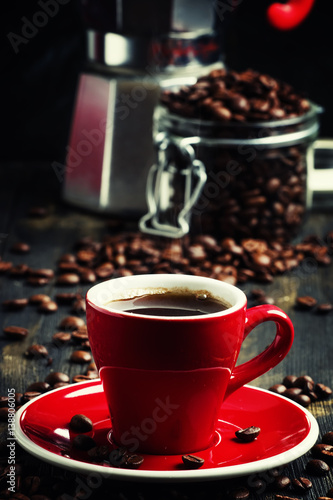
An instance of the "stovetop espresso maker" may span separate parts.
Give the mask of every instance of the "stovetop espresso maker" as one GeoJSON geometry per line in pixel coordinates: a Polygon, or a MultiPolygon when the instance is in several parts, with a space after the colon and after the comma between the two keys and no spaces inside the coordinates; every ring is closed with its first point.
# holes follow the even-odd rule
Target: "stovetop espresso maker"
{"type": "MultiPolygon", "coordinates": [[[[81,0],[82,17],[86,28],[87,42],[87,66],[80,76],[66,161],[63,195],[65,200],[83,208],[120,217],[137,219],[147,211],[146,194],[146,183],[149,170],[155,159],[153,140],[153,114],[159,98],[161,88],[177,83],[177,85],[194,83],[199,76],[223,65],[221,38],[218,32],[226,13],[235,9],[241,1],[237,0],[140,0],[81,0]]],[[[268,17],[271,23],[280,29],[288,29],[299,23],[308,14],[314,0],[291,0],[286,4],[273,4],[268,11],[268,17]]]]}

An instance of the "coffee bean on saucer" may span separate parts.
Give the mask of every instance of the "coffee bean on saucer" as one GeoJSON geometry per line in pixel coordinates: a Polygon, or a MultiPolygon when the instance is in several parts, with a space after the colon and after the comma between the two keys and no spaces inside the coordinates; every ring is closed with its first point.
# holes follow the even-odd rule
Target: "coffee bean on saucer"
{"type": "Polygon", "coordinates": [[[312,482],[307,478],[303,477],[299,477],[292,480],[292,485],[295,491],[300,493],[304,493],[312,488],[312,482]]]}
{"type": "Polygon", "coordinates": [[[76,330],[82,327],[86,326],[84,320],[81,318],[74,316],[68,316],[64,318],[63,318],[61,322],[60,323],[60,328],[67,330],[76,330]]]}
{"type": "Polygon", "coordinates": [[[110,451],[108,446],[106,445],[96,446],[95,442],[95,446],[90,448],[88,451],[88,456],[95,462],[102,462],[108,460],[110,455],[110,451]]]}
{"type": "Polygon", "coordinates": [[[128,455],[127,455],[123,464],[123,467],[134,469],[136,469],[141,466],[144,461],[144,459],[142,456],[134,454],[130,454],[128,455]]]}
{"type": "Polygon", "coordinates": [[[81,350],[77,350],[72,353],[70,357],[70,360],[75,363],[87,363],[91,361],[92,359],[92,357],[90,353],[86,351],[81,350]]]}
{"type": "Polygon", "coordinates": [[[329,472],[330,468],[326,462],[322,460],[318,459],[311,459],[306,465],[306,471],[310,474],[317,476],[321,476],[325,475],[329,472]]]}
{"type": "Polygon", "coordinates": [[[91,420],[86,416],[82,414],[77,414],[72,417],[69,425],[70,429],[76,432],[82,433],[86,433],[91,431],[93,428],[93,424],[91,420]]]}
{"type": "Polygon", "coordinates": [[[200,457],[193,455],[188,454],[182,456],[182,460],[186,467],[190,469],[196,469],[200,467],[204,464],[204,459],[200,457]]]}
{"type": "Polygon", "coordinates": [[[73,438],[72,443],[72,444],[74,448],[79,450],[86,451],[90,450],[96,447],[96,443],[92,437],[88,436],[85,434],[78,434],[73,438]]]}
{"type": "Polygon", "coordinates": [[[46,376],[45,381],[45,382],[51,384],[49,385],[53,386],[58,383],[69,383],[70,381],[70,379],[68,375],[64,373],[60,372],[51,372],[46,376]]]}
{"type": "Polygon", "coordinates": [[[21,327],[13,325],[11,325],[4,328],[3,331],[5,335],[8,339],[17,340],[24,340],[24,339],[28,334],[29,333],[28,329],[21,327]]]}
{"type": "Polygon", "coordinates": [[[250,442],[254,441],[259,435],[261,430],[259,427],[254,426],[250,426],[250,427],[238,430],[235,433],[236,436],[240,441],[249,443],[250,442]]]}
{"type": "Polygon", "coordinates": [[[48,356],[48,352],[47,348],[43,345],[39,344],[32,344],[25,352],[25,356],[29,358],[37,358],[46,357],[48,356]]]}

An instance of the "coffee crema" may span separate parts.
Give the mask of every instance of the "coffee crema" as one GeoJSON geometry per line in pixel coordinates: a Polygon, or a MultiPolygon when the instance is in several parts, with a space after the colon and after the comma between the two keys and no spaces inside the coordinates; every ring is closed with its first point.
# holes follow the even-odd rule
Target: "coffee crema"
{"type": "Polygon", "coordinates": [[[215,297],[209,292],[205,290],[173,289],[148,289],[147,292],[133,297],[121,299],[108,302],[105,307],[125,312],[151,316],[193,316],[210,314],[219,312],[227,309],[232,306],[222,299],[215,297]]]}

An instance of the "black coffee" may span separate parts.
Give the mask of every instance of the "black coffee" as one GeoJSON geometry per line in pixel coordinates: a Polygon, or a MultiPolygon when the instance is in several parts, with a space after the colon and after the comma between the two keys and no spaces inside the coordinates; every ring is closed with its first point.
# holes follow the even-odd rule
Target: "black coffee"
{"type": "Polygon", "coordinates": [[[204,290],[200,291],[193,291],[186,289],[166,290],[162,289],[158,289],[155,294],[153,290],[148,293],[136,296],[132,298],[112,301],[107,304],[110,308],[143,315],[166,316],[185,316],[202,315],[214,313],[222,311],[231,307],[228,303],[211,295],[210,293],[204,290]]]}

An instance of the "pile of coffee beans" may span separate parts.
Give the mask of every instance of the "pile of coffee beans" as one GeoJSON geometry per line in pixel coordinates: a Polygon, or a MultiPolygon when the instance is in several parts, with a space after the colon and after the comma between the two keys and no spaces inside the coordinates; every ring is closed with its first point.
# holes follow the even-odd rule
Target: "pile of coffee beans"
{"type": "Polygon", "coordinates": [[[162,103],[173,113],[187,117],[221,121],[249,122],[258,121],[276,120],[286,118],[290,118],[304,114],[311,108],[308,100],[297,94],[291,85],[277,80],[268,75],[261,74],[251,69],[241,72],[224,69],[217,69],[212,71],[206,76],[200,77],[196,83],[190,86],[185,86],[176,91],[164,90],[161,99],[162,103]]]}
{"type": "MultiPolygon", "coordinates": [[[[192,230],[197,232],[204,226],[209,232],[218,230],[221,235],[236,237],[247,237],[276,238],[287,241],[294,236],[302,223],[305,207],[307,140],[295,142],[290,146],[286,146],[288,135],[297,130],[291,123],[282,127],[276,124],[278,120],[295,118],[306,114],[311,108],[310,102],[296,93],[290,85],[250,69],[241,73],[220,68],[202,77],[193,85],[181,87],[178,91],[167,90],[162,94],[161,103],[170,112],[169,116],[161,115],[159,126],[161,131],[181,137],[202,136],[199,145],[193,144],[196,156],[205,166],[208,177],[201,194],[193,209],[192,230]],[[250,139],[258,139],[273,137],[263,147],[241,141],[250,139]],[[277,147],[274,141],[278,134],[286,138],[277,147]],[[219,138],[237,140],[237,145],[230,142],[219,143],[219,138]],[[181,123],[177,123],[177,115],[190,120],[181,123]],[[200,126],[195,127],[191,119],[200,119],[200,126]],[[253,127],[253,121],[262,125],[253,127]]],[[[175,186],[173,202],[177,207],[177,199],[182,200],[181,186],[175,186]]],[[[178,154],[174,156],[175,163],[179,165],[178,154]]]]}
{"type": "Polygon", "coordinates": [[[270,391],[280,394],[296,402],[305,407],[309,406],[313,402],[320,400],[328,399],[332,394],[332,389],[329,387],[321,383],[315,383],[311,376],[307,375],[303,375],[298,377],[294,375],[286,375],[282,381],[282,383],[276,384],[270,387],[270,391]]]}

